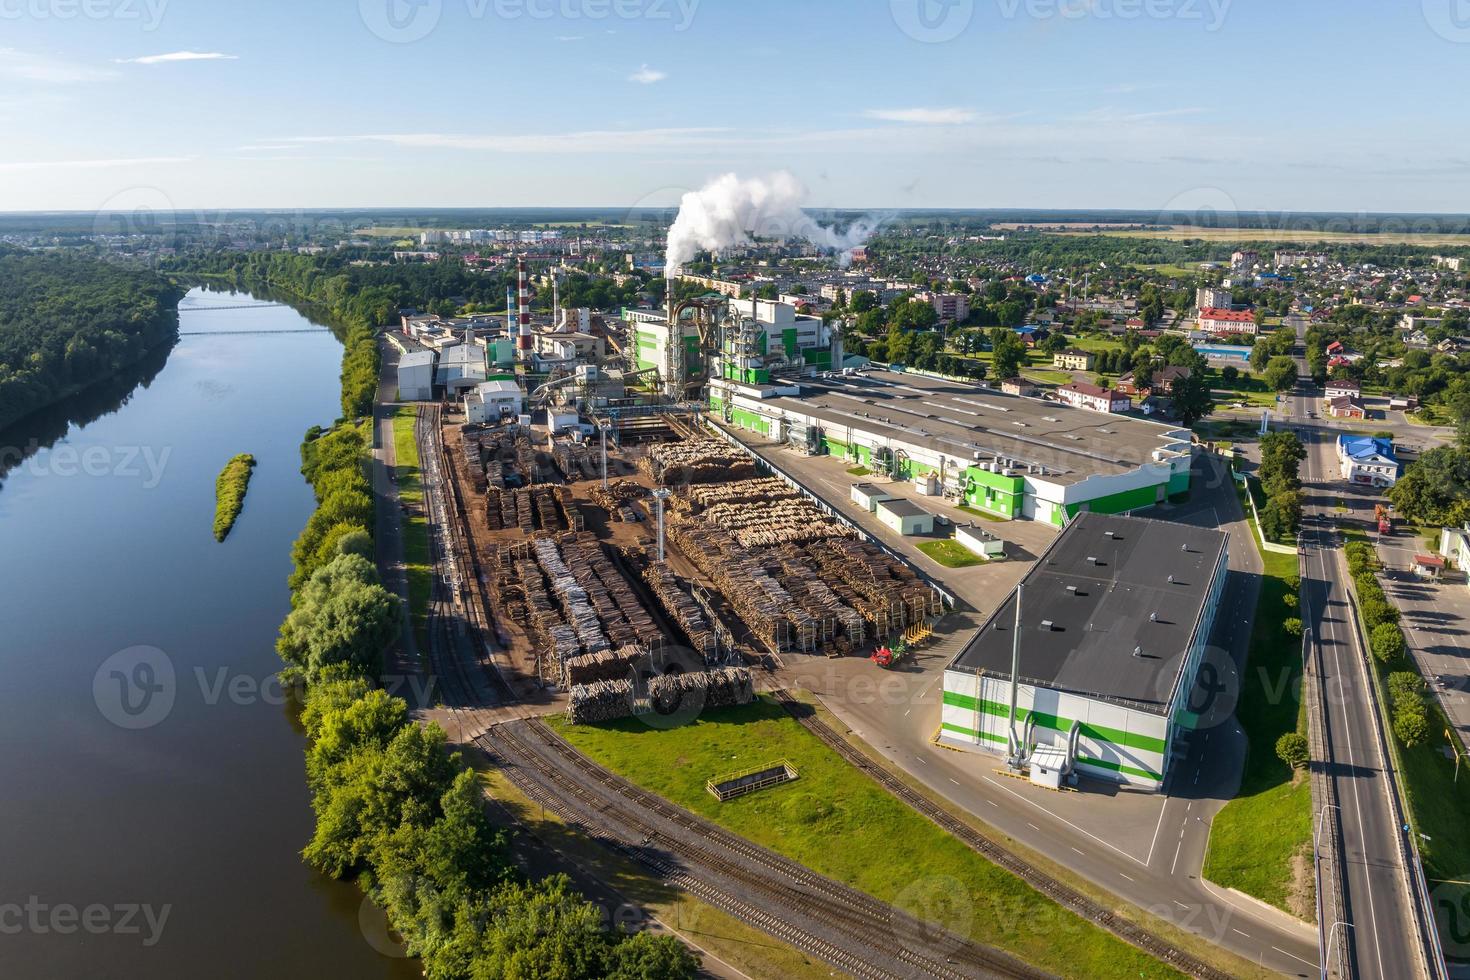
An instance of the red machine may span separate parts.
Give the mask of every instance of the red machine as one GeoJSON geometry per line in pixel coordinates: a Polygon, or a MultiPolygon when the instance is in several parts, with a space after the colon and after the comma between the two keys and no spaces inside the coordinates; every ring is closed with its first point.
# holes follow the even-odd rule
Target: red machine
{"type": "Polygon", "coordinates": [[[1384,504],[1377,504],[1375,510],[1375,515],[1378,526],[1378,532],[1382,535],[1392,534],[1392,523],[1389,510],[1384,504]]]}

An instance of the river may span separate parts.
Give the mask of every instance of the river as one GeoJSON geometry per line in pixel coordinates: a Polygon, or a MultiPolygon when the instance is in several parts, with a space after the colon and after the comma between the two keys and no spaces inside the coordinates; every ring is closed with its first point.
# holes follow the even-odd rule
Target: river
{"type": "Polygon", "coordinates": [[[315,326],[289,307],[210,309],[258,302],[243,294],[195,290],[181,303],[181,340],[113,381],[0,433],[0,620],[0,959],[0,974],[9,977],[159,976],[408,978],[420,975],[413,962],[392,955],[380,921],[353,885],[327,881],[300,861],[313,824],[303,772],[303,738],[274,683],[276,629],[288,608],[289,546],[313,509],[313,496],[299,473],[299,445],[306,428],[337,418],[340,345],[329,332],[247,335],[224,332],[302,330],[315,326]],[[231,456],[246,451],[259,460],[242,513],[225,544],[212,539],[215,477],[231,456]]]}

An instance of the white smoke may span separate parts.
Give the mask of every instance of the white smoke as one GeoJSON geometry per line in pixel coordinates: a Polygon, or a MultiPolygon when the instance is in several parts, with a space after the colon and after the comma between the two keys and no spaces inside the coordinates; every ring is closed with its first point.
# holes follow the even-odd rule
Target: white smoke
{"type": "Polygon", "coordinates": [[[682,268],[702,250],[715,251],[747,243],[754,237],[773,239],[803,239],[826,251],[837,254],[844,267],[850,263],[852,250],[872,236],[881,222],[868,216],[853,223],[845,232],[819,224],[802,210],[808,189],[789,172],[779,172],[768,177],[743,179],[732,173],[714,179],[699,191],[683,194],[679,213],[669,232],[665,267],[667,278],[677,278],[682,268]]]}

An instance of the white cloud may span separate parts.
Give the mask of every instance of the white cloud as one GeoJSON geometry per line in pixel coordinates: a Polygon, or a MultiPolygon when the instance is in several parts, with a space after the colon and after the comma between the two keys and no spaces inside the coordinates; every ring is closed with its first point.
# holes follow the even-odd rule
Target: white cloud
{"type": "Polygon", "coordinates": [[[0,48],[0,77],[24,81],[59,84],[99,81],[114,77],[112,71],[10,48],[0,48]]]}
{"type": "Polygon", "coordinates": [[[666,72],[653,69],[646,63],[628,77],[628,81],[640,84],[653,84],[665,80],[668,76],[666,72]]]}
{"type": "Polygon", "coordinates": [[[975,121],[978,115],[972,110],[956,107],[942,108],[868,109],[863,115],[872,119],[893,122],[926,125],[961,125],[975,121]]]}
{"type": "Polygon", "coordinates": [[[193,162],[194,157],[152,157],[150,158],[122,158],[54,161],[10,162],[0,162],[0,171],[50,170],[55,169],[101,169],[147,165],[163,165],[193,162]]]}
{"type": "Polygon", "coordinates": [[[579,35],[559,35],[554,38],[559,42],[573,42],[583,40],[583,36],[579,35]]]}
{"type": "Polygon", "coordinates": [[[176,51],[172,52],[126,59],[114,59],[118,64],[152,65],[179,62],[202,61],[238,60],[238,56],[215,52],[176,51]]]}

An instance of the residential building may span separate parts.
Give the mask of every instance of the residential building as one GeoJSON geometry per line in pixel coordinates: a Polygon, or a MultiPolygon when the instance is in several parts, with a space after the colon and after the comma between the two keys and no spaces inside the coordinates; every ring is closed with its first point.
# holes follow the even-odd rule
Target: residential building
{"type": "Polygon", "coordinates": [[[1127,412],[1131,407],[1131,399],[1125,393],[1086,383],[1073,383],[1061,386],[1057,389],[1060,401],[1068,406],[1106,413],[1116,413],[1127,412]]]}
{"type": "Polygon", "coordinates": [[[1357,381],[1346,379],[1328,381],[1325,387],[1324,396],[1329,400],[1341,397],[1358,398],[1361,394],[1361,386],[1357,381]]]}
{"type": "Polygon", "coordinates": [[[940,323],[950,325],[967,319],[970,312],[970,297],[963,293],[935,293],[924,291],[917,294],[915,298],[932,304],[938,315],[940,323]]]}
{"type": "Polygon", "coordinates": [[[1393,486],[1401,474],[1402,466],[1395,454],[1392,440],[1378,437],[1363,437],[1344,435],[1339,437],[1337,447],[1341,478],[1351,483],[1383,487],[1393,486]]]}
{"type": "Polygon", "coordinates": [[[1081,512],[944,671],[940,739],[947,745],[1033,759],[1062,755],[1058,763],[1075,774],[1160,792],[1165,787],[1171,764],[1184,757],[1175,744],[1197,724],[1196,687],[1228,575],[1228,536],[1218,531],[1183,524],[1081,512]],[[1022,666],[1020,681],[1013,686],[1012,662],[1017,652],[1022,666]]]}
{"type": "Polygon", "coordinates": [[[1230,290],[1216,287],[1202,287],[1197,289],[1196,300],[1196,307],[1201,310],[1208,309],[1220,309],[1229,310],[1233,305],[1233,294],[1230,290]]]}
{"type": "Polygon", "coordinates": [[[1249,269],[1260,263],[1260,257],[1258,252],[1253,250],[1245,250],[1232,253],[1231,260],[1232,266],[1237,269],[1249,269]]]}
{"type": "Polygon", "coordinates": [[[1327,400],[1329,417],[1340,419],[1361,420],[1366,418],[1366,410],[1359,400],[1354,397],[1343,395],[1327,400]]]}
{"type": "Polygon", "coordinates": [[[1213,335],[1227,334],[1258,335],[1259,331],[1252,311],[1239,311],[1215,308],[1204,308],[1199,311],[1197,322],[1198,329],[1213,335]]]}
{"type": "Polygon", "coordinates": [[[1035,383],[1020,377],[1003,379],[1000,383],[1000,390],[1007,394],[1019,396],[1034,397],[1039,394],[1039,387],[1035,383]]]}
{"type": "Polygon", "coordinates": [[[1092,371],[1095,361],[1095,355],[1090,352],[1078,349],[1069,349],[1053,354],[1053,367],[1070,371],[1092,371]]]}

